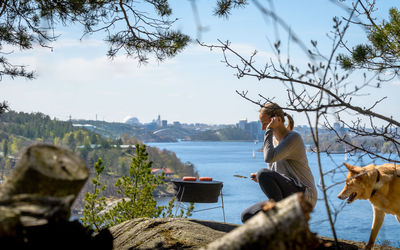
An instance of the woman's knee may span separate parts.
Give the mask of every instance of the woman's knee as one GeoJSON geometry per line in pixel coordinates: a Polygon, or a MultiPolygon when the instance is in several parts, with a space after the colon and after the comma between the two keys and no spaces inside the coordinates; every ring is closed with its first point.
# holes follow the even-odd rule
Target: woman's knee
{"type": "Polygon", "coordinates": [[[243,223],[252,217],[261,210],[262,205],[266,203],[266,201],[260,201],[262,202],[258,202],[247,208],[241,213],[241,219],[243,223]]]}
{"type": "Polygon", "coordinates": [[[241,219],[242,223],[244,223],[255,214],[250,213],[246,210],[245,210],[243,211],[242,211],[241,215],[241,219]]]}
{"type": "Polygon", "coordinates": [[[258,212],[261,209],[258,207],[258,203],[254,204],[243,211],[242,211],[241,215],[241,219],[242,223],[244,223],[258,212]]]}
{"type": "Polygon", "coordinates": [[[257,180],[260,181],[260,180],[263,181],[263,180],[272,178],[275,172],[274,171],[267,168],[262,168],[264,169],[260,169],[257,173],[257,180]]]}

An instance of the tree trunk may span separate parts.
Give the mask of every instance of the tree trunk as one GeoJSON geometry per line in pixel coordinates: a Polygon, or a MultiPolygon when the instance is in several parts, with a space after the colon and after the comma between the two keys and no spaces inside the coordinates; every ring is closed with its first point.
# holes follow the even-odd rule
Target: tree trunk
{"type": "Polygon", "coordinates": [[[71,152],[61,148],[50,145],[35,145],[26,149],[19,160],[16,167],[1,187],[0,192],[0,199],[9,199],[11,196],[21,194],[33,194],[38,196],[57,197],[65,197],[71,195],[77,196],[89,176],[89,171],[84,161],[71,152]]]}
{"type": "Polygon", "coordinates": [[[264,205],[263,210],[251,218],[243,225],[237,228],[224,236],[209,244],[205,249],[209,250],[220,249],[300,249],[313,249],[319,246],[319,242],[314,233],[311,233],[308,227],[309,214],[312,210],[312,206],[304,199],[303,194],[299,193],[291,196],[277,203],[269,202],[264,205]]]}

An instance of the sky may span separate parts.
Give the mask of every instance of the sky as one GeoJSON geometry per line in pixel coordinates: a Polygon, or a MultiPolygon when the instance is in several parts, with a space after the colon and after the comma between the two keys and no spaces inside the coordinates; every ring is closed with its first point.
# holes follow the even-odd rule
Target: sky
{"type": "MultiPolygon", "coordinates": [[[[53,50],[37,47],[28,51],[20,51],[13,49],[14,53],[8,57],[12,63],[26,65],[38,75],[34,80],[3,78],[0,82],[0,100],[6,100],[13,111],[40,112],[60,120],[76,119],[101,120],[112,122],[122,122],[128,117],[137,117],[141,123],[149,123],[159,115],[170,123],[177,121],[184,123],[231,124],[246,119],[253,122],[258,119],[258,106],[253,104],[239,96],[236,91],[248,91],[249,96],[258,99],[258,93],[273,99],[283,107],[287,101],[285,89],[280,82],[250,78],[237,78],[234,71],[221,62],[223,58],[220,51],[206,48],[193,43],[177,56],[160,63],[151,58],[149,65],[141,65],[133,58],[128,58],[122,53],[112,60],[106,57],[107,46],[99,35],[85,37],[81,40],[82,29],[76,26],[59,28],[60,37],[53,45],[53,50]]],[[[201,0],[196,1],[201,25],[207,28],[199,37],[191,3],[185,0],[171,0],[173,16],[179,18],[174,27],[208,44],[218,44],[218,39],[224,41],[229,40],[234,48],[245,55],[250,55],[254,50],[258,51],[257,63],[263,63],[273,56],[270,44],[278,37],[284,40],[288,36],[281,30],[277,36],[271,21],[265,18],[253,4],[241,9],[233,10],[229,19],[219,18],[212,15],[214,6],[211,1],[201,0]]],[[[287,0],[274,1],[276,13],[283,18],[298,37],[308,44],[311,39],[318,40],[322,50],[330,50],[328,34],[332,26],[332,16],[344,14],[341,8],[327,0],[309,0],[305,1],[287,0]]],[[[395,96],[400,87],[396,78],[394,83],[390,83],[380,90],[373,90],[373,96],[389,96],[379,111],[399,115],[400,99],[395,96]]],[[[291,46],[290,53],[292,59],[301,64],[307,62],[307,58],[297,46],[291,46]]],[[[349,41],[363,41],[365,35],[362,29],[354,29],[348,36],[349,41]]],[[[382,15],[386,15],[388,7],[394,5],[394,1],[380,1],[382,15]]],[[[293,114],[297,125],[307,124],[303,114],[293,114]]],[[[360,105],[368,105],[368,96],[360,101],[360,105]]]]}

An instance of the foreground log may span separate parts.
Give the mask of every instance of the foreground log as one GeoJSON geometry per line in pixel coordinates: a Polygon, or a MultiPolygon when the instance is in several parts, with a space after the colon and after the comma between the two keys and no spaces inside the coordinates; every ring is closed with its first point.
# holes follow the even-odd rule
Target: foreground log
{"type": "Polygon", "coordinates": [[[20,194],[34,194],[40,196],[63,197],[74,194],[75,198],[85,183],[89,176],[89,171],[84,161],[73,153],[69,151],[55,146],[42,144],[29,147],[22,155],[17,164],[14,170],[3,184],[0,191],[0,199],[6,199],[13,195],[20,194]]]}
{"type": "Polygon", "coordinates": [[[309,214],[312,210],[311,205],[306,201],[301,193],[291,196],[277,203],[271,202],[265,204],[262,211],[258,213],[246,222],[245,224],[211,243],[203,249],[211,250],[232,249],[314,249],[319,246],[319,242],[315,235],[310,231],[308,226],[309,214]]]}
{"type": "Polygon", "coordinates": [[[93,234],[93,230],[84,227],[77,221],[69,221],[71,206],[89,176],[89,171],[84,161],[70,151],[50,145],[35,145],[26,149],[14,170],[0,188],[0,235],[1,249],[112,249],[112,237],[107,229],[96,235],[93,234]]]}
{"type": "Polygon", "coordinates": [[[12,227],[16,221],[22,226],[27,227],[44,225],[50,222],[68,221],[70,214],[70,209],[74,196],[70,195],[62,198],[56,197],[46,197],[29,194],[22,194],[18,195],[15,195],[8,199],[0,199],[0,211],[4,211],[0,216],[0,234],[11,230],[6,229],[12,227]]]}

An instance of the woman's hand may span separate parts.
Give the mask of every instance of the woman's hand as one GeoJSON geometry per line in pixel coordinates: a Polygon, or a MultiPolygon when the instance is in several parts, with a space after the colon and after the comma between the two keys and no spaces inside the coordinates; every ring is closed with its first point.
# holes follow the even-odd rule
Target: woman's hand
{"type": "Polygon", "coordinates": [[[267,126],[267,129],[270,128],[274,129],[278,127],[281,121],[280,122],[280,118],[275,116],[276,117],[272,117],[271,120],[267,126]]]}
{"type": "Polygon", "coordinates": [[[251,172],[250,177],[253,181],[258,182],[256,173],[252,173],[251,172]]]}

